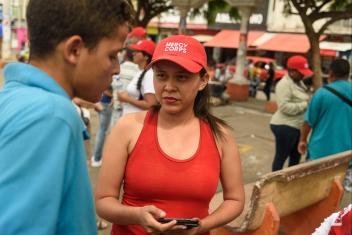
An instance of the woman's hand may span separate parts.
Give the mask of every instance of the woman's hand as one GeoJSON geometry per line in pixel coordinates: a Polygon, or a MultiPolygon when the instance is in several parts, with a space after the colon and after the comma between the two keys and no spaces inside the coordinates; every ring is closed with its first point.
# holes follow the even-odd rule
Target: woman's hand
{"type": "Polygon", "coordinates": [[[199,226],[189,229],[188,229],[184,226],[180,230],[177,226],[177,225],[173,227],[169,230],[164,232],[163,234],[168,235],[194,235],[204,233],[201,230],[201,221],[199,221],[199,226]]]}
{"type": "Polygon", "coordinates": [[[127,91],[122,91],[117,93],[119,101],[123,102],[127,102],[128,103],[129,98],[130,98],[127,91]]]}
{"type": "MultiPolygon", "coordinates": [[[[140,208],[139,217],[139,224],[150,234],[156,235],[157,234],[169,234],[165,231],[178,230],[185,230],[186,226],[176,225],[176,221],[172,221],[164,224],[158,222],[157,219],[165,216],[166,214],[165,212],[161,210],[154,206],[150,205],[151,206],[145,206],[140,208]]],[[[171,234],[180,234],[176,232],[171,234]]]]}

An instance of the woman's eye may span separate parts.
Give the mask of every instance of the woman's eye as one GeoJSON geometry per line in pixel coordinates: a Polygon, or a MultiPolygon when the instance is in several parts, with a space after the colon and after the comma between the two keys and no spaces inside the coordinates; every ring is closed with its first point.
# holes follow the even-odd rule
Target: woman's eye
{"type": "Polygon", "coordinates": [[[183,81],[187,80],[188,76],[184,75],[178,75],[177,78],[178,80],[183,81]]]}
{"type": "Polygon", "coordinates": [[[159,80],[161,80],[165,79],[165,75],[162,73],[157,73],[156,76],[159,80]]]}

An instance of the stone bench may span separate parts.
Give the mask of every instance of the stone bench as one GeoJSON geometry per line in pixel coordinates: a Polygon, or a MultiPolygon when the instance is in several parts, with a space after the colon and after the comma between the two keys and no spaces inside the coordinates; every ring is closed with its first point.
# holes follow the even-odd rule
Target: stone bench
{"type": "MultiPolygon", "coordinates": [[[[341,183],[343,179],[350,160],[352,159],[352,151],[347,151],[338,154],[307,162],[275,172],[269,173],[259,178],[256,182],[245,185],[245,196],[246,198],[245,207],[241,215],[237,218],[223,227],[216,229],[211,232],[212,235],[256,234],[261,235],[269,235],[278,234],[279,229],[286,234],[299,235],[311,234],[320,224],[324,219],[339,208],[339,204],[343,194],[343,189],[341,183]]],[[[218,192],[214,197],[211,202],[209,211],[210,213],[218,207],[223,200],[222,192],[218,192]]]]}

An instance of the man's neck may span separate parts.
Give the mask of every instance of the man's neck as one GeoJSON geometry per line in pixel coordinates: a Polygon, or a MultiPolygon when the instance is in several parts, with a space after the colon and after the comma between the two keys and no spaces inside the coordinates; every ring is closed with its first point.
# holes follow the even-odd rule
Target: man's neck
{"type": "Polygon", "coordinates": [[[62,63],[58,62],[58,60],[54,58],[48,58],[44,59],[40,59],[40,60],[35,59],[31,59],[30,64],[34,66],[43,71],[56,81],[66,92],[72,99],[74,95],[72,87],[67,78],[67,68],[64,67],[62,63]]]}

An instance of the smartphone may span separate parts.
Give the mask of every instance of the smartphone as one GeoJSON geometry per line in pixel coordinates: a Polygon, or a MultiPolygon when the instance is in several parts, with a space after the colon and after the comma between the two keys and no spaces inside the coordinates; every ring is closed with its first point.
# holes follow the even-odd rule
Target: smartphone
{"type": "Polygon", "coordinates": [[[187,229],[188,229],[199,226],[199,220],[197,219],[192,219],[176,218],[160,218],[159,217],[158,222],[163,223],[167,223],[173,220],[175,220],[178,222],[175,224],[179,225],[183,225],[187,227],[187,229]]]}

